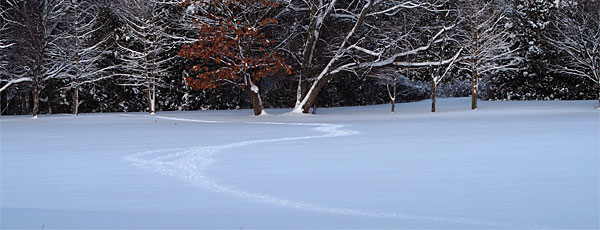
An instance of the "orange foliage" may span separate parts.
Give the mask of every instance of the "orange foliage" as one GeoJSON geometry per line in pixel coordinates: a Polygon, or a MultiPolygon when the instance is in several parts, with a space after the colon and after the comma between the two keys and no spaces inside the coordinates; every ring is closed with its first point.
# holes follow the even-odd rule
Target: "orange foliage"
{"type": "Polygon", "coordinates": [[[292,73],[291,67],[285,63],[284,58],[271,45],[276,41],[267,39],[264,32],[269,28],[277,24],[277,20],[267,17],[260,18],[260,15],[267,15],[268,10],[279,6],[274,0],[189,0],[184,4],[194,4],[205,9],[211,9],[210,12],[205,12],[205,19],[196,21],[200,34],[196,43],[185,45],[180,49],[179,55],[187,59],[196,61],[200,63],[189,68],[196,73],[196,77],[190,77],[186,79],[187,84],[195,89],[212,89],[224,82],[244,82],[242,78],[249,75],[251,80],[255,82],[261,78],[283,72],[288,75],[292,73]]]}

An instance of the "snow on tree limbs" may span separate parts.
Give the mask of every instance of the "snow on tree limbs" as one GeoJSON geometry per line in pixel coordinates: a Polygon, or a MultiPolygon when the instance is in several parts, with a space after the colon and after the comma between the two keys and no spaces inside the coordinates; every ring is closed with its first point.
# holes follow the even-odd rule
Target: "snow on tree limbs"
{"type": "Polygon", "coordinates": [[[191,44],[184,44],[178,54],[189,60],[196,60],[197,64],[186,67],[196,75],[185,79],[187,84],[197,90],[212,89],[224,83],[230,83],[245,88],[250,97],[256,115],[262,114],[262,104],[258,89],[256,85],[261,78],[281,72],[291,75],[291,67],[285,63],[285,60],[273,46],[276,41],[267,37],[267,30],[279,22],[270,15],[272,11],[280,5],[274,0],[260,0],[224,1],[216,0],[212,1],[190,0],[185,4],[193,4],[197,7],[203,9],[202,16],[193,20],[199,32],[198,40],[191,44]]]}

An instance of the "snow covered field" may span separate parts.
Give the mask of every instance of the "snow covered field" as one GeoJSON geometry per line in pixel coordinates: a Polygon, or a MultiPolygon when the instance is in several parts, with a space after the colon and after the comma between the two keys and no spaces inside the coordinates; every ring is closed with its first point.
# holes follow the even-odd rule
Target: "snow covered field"
{"type": "Polygon", "coordinates": [[[468,98],[438,100],[438,114],[429,113],[430,101],[397,104],[397,113],[389,114],[389,105],[325,109],[319,109],[319,115],[289,115],[287,109],[266,110],[270,115],[252,117],[249,110],[230,111],[162,112],[150,117],[144,113],[86,114],[75,117],[68,115],[41,115],[38,120],[25,116],[1,116],[1,228],[66,228],[400,228],[599,228],[600,180],[599,110],[594,110],[595,101],[480,102],[480,110],[471,111],[468,98]]]}

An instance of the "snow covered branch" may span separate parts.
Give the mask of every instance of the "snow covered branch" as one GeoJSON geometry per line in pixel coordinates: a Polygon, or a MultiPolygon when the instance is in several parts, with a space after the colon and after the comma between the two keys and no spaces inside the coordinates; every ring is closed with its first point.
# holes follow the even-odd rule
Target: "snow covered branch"
{"type": "MultiPolygon", "coordinates": [[[[418,63],[400,62],[395,62],[396,59],[410,55],[415,55],[419,53],[427,50],[431,48],[435,41],[444,33],[454,28],[456,25],[451,25],[453,26],[444,27],[437,32],[434,36],[430,38],[426,45],[413,49],[394,54],[390,57],[380,60],[372,62],[364,62],[359,65],[360,68],[381,67],[392,64],[399,66],[414,67],[421,67],[433,65],[443,65],[448,64],[449,60],[441,62],[422,62],[418,63]]],[[[381,59],[383,52],[376,53],[372,51],[364,52],[381,59]]]]}
{"type": "Polygon", "coordinates": [[[0,92],[1,92],[8,88],[13,84],[16,84],[22,82],[31,82],[32,80],[32,79],[27,77],[23,77],[21,78],[20,78],[8,81],[1,89],[0,87],[0,92]]]}

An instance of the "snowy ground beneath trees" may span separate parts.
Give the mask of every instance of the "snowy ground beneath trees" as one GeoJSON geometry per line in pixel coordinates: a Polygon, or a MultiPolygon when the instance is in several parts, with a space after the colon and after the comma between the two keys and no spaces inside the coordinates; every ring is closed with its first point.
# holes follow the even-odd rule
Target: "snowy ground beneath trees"
{"type": "Polygon", "coordinates": [[[599,172],[599,111],[594,109],[595,101],[481,102],[479,111],[470,111],[469,99],[439,99],[438,114],[429,113],[429,101],[399,104],[395,114],[388,113],[389,105],[325,109],[319,109],[317,116],[284,114],[289,110],[266,110],[270,115],[252,117],[249,110],[230,111],[162,112],[150,117],[143,113],[85,114],[75,117],[68,115],[43,115],[34,120],[27,116],[1,116],[1,228],[236,228],[542,228],[599,228],[600,191],[599,172]]]}

